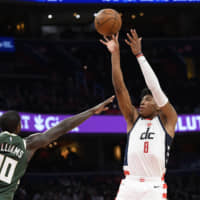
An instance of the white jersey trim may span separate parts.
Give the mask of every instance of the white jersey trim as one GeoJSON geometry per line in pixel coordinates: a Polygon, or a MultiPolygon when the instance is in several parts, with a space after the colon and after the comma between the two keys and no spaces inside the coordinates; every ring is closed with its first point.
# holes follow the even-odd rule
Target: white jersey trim
{"type": "Polygon", "coordinates": [[[5,131],[0,134],[6,134],[12,136],[17,136],[17,135],[13,133],[9,133],[8,131],[5,131]]]}

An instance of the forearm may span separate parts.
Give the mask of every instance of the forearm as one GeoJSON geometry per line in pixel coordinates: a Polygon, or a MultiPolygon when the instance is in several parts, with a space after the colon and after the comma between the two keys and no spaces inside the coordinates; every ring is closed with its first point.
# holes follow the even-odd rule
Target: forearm
{"type": "Polygon", "coordinates": [[[58,138],[82,123],[84,121],[94,114],[94,108],[92,108],[86,111],[69,118],[65,119],[59,123],[59,124],[54,127],[50,128],[50,129],[43,133],[39,133],[33,134],[26,138],[27,149],[31,152],[35,152],[38,149],[47,145],[58,138]]]}
{"type": "Polygon", "coordinates": [[[142,72],[144,76],[144,78],[148,88],[150,89],[155,100],[158,106],[161,107],[165,105],[168,101],[168,99],[162,90],[159,83],[158,79],[156,75],[152,69],[150,65],[146,59],[143,55],[140,55],[137,59],[140,66],[142,72]]]}
{"type": "Polygon", "coordinates": [[[74,116],[68,118],[60,122],[59,124],[52,128],[46,131],[43,135],[43,139],[45,144],[49,144],[51,142],[55,140],[61,136],[65,134],[69,131],[76,127],[86,120],[94,114],[94,112],[93,108],[90,109],[74,116]]]}
{"type": "Polygon", "coordinates": [[[125,86],[125,85],[122,72],[120,64],[120,52],[116,52],[111,55],[112,69],[112,81],[114,88],[116,92],[120,92],[125,86]]]}

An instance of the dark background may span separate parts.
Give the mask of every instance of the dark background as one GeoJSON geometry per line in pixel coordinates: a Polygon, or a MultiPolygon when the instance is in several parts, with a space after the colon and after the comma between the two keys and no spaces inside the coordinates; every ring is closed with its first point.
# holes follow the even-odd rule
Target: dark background
{"type": "MultiPolygon", "coordinates": [[[[93,14],[103,8],[113,8],[122,13],[123,24],[120,33],[121,57],[121,64],[126,84],[131,96],[133,104],[139,105],[139,97],[141,89],[145,86],[143,77],[137,63],[128,46],[123,41],[130,28],[136,28],[139,35],[143,37],[143,51],[160,80],[160,84],[179,114],[199,114],[200,110],[199,88],[200,74],[200,30],[199,25],[200,19],[199,14],[200,4],[114,4],[89,4],[85,5],[16,3],[0,3],[0,36],[5,37],[9,36],[14,38],[16,49],[14,53],[0,52],[0,110],[14,110],[39,113],[50,113],[75,114],[91,107],[114,93],[111,80],[111,70],[110,55],[104,46],[97,41],[102,37],[95,31],[93,22],[94,18],[93,14]],[[54,17],[51,19],[47,18],[50,13],[54,17]],[[80,14],[80,18],[76,19],[75,14],[80,14]]],[[[32,160],[19,188],[16,195],[17,200],[71,199],[76,200],[113,200],[117,192],[120,180],[123,176],[122,172],[123,158],[126,141],[126,134],[87,134],[81,135],[69,134],[38,151],[32,160]]],[[[178,134],[173,141],[166,178],[169,189],[168,200],[184,200],[200,199],[199,188],[200,156],[200,142],[199,132],[178,134]]],[[[116,100],[110,110],[104,114],[120,114],[116,100]]],[[[22,138],[31,133],[21,133],[22,138]]]]}

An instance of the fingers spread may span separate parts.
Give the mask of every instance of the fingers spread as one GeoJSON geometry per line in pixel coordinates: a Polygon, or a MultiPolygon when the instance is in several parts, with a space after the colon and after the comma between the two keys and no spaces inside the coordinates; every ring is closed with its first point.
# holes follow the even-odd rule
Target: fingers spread
{"type": "Polygon", "coordinates": [[[138,39],[138,35],[135,29],[131,29],[131,34],[136,41],[138,39]]]}
{"type": "Polygon", "coordinates": [[[117,41],[115,35],[112,35],[112,40],[114,40],[116,42],[117,41]]]}
{"type": "Polygon", "coordinates": [[[119,37],[119,32],[117,32],[116,37],[117,41],[119,37]]]}
{"type": "Polygon", "coordinates": [[[112,96],[106,100],[105,101],[104,103],[107,104],[112,103],[115,97],[115,95],[112,96]]]}
{"type": "Polygon", "coordinates": [[[112,95],[114,96],[110,97],[110,102],[114,102],[113,101],[115,97],[115,95],[112,95]]]}
{"type": "Polygon", "coordinates": [[[127,35],[127,36],[131,43],[132,42],[134,41],[133,36],[132,38],[128,32],[127,35]]]}
{"type": "Polygon", "coordinates": [[[126,38],[125,40],[126,44],[130,46],[131,46],[131,44],[126,38]]]}
{"type": "Polygon", "coordinates": [[[108,42],[109,42],[109,41],[108,37],[104,36],[105,41],[108,42]]]}
{"type": "Polygon", "coordinates": [[[102,44],[107,45],[107,43],[101,39],[99,40],[102,44]]]}

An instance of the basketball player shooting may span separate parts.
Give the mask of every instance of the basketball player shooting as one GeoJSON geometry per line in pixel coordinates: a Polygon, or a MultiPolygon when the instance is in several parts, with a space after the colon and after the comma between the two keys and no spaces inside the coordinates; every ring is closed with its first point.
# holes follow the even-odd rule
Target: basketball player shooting
{"type": "Polygon", "coordinates": [[[136,57],[144,77],[147,87],[147,88],[142,91],[139,112],[134,105],[132,105],[129,93],[125,85],[120,65],[120,49],[118,39],[119,34],[113,35],[111,40],[105,37],[105,40],[100,40],[108,49],[111,53],[112,71],[112,81],[117,98],[120,109],[126,121],[128,135],[123,168],[125,177],[121,182],[118,193],[115,200],[162,200],[167,198],[167,186],[164,180],[164,176],[166,169],[166,164],[169,155],[170,145],[175,134],[175,128],[177,120],[177,113],[162,90],[155,74],[142,52],[141,43],[142,38],[139,38],[135,30],[131,30],[127,35],[128,38],[124,41],[130,46],[132,52],[136,57]]]}
{"type": "Polygon", "coordinates": [[[0,134],[0,200],[13,200],[15,191],[17,189],[20,179],[24,174],[26,170],[28,163],[31,159],[35,152],[40,148],[44,147],[50,143],[74,128],[79,125],[94,114],[98,114],[104,111],[108,110],[108,104],[113,103],[114,95],[103,102],[94,107],[72,117],[65,119],[55,126],[43,133],[39,133],[33,134],[24,139],[23,139],[17,135],[20,131],[21,127],[21,121],[20,117],[18,113],[14,111],[9,111],[3,114],[0,118],[0,124],[2,131],[0,134]]]}

